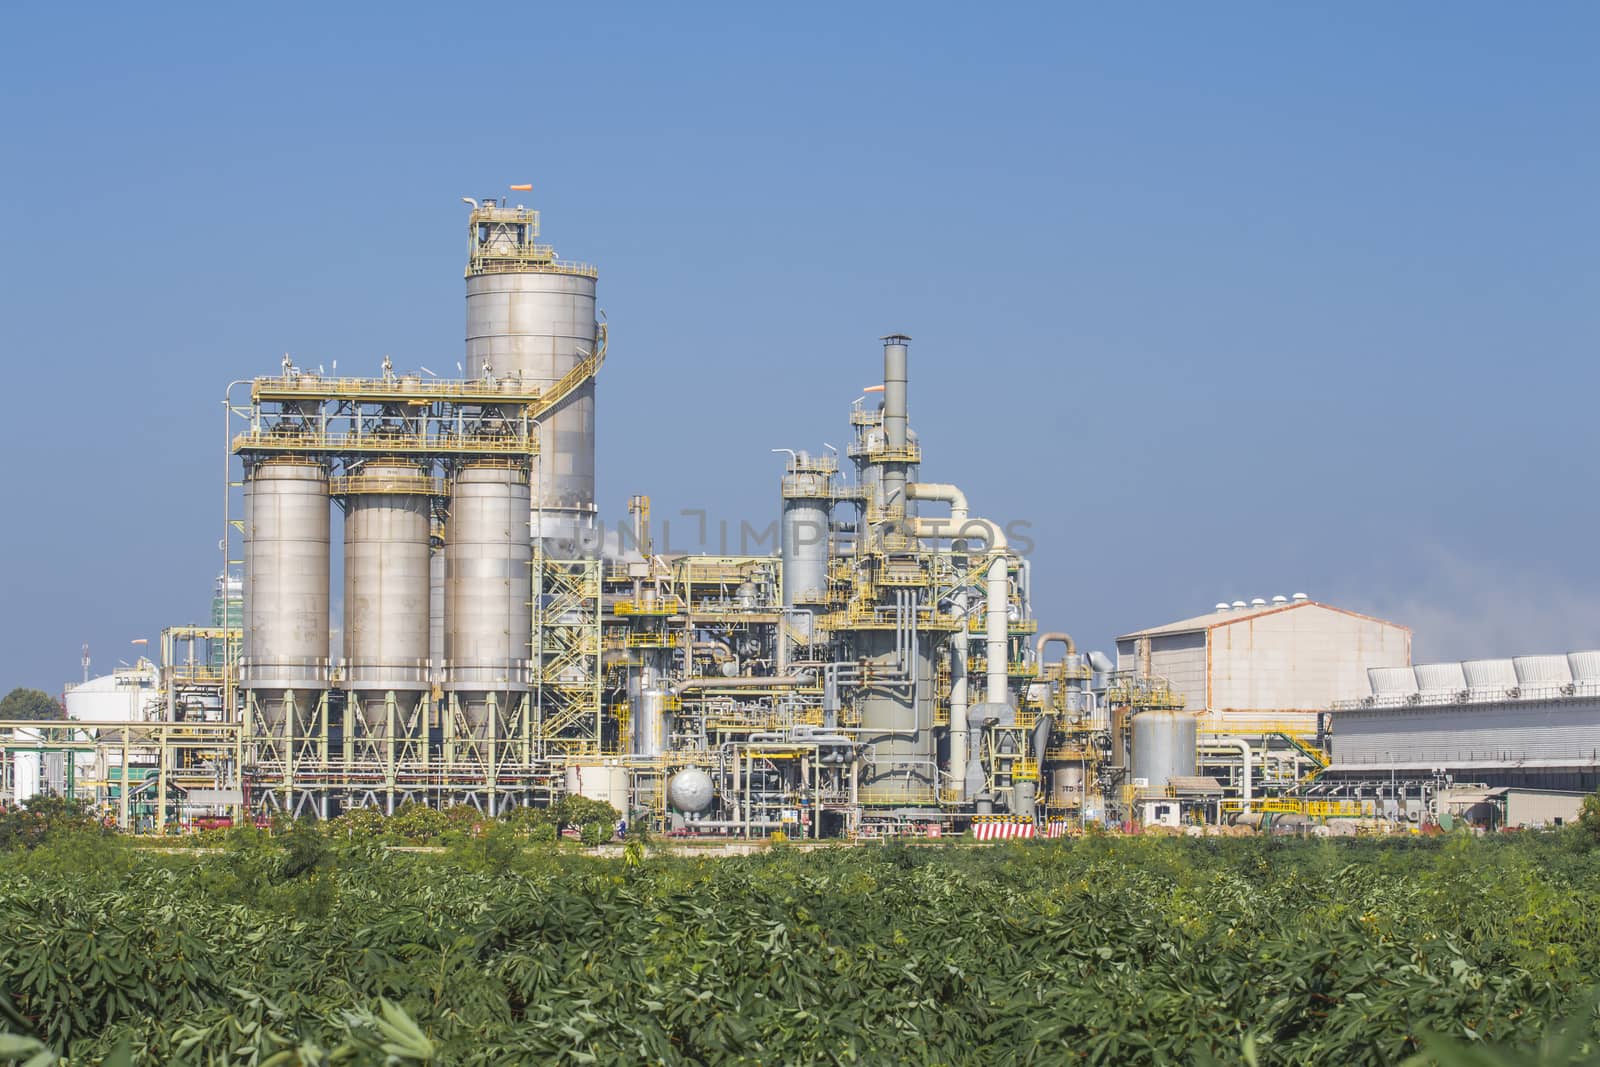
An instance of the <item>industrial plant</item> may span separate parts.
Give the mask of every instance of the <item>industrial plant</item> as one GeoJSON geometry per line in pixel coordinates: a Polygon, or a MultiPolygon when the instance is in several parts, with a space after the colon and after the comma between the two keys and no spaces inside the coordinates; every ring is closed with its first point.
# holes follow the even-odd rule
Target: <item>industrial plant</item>
{"type": "Polygon", "coordinates": [[[579,793],[658,833],[727,837],[1058,836],[1096,825],[1415,826],[1448,814],[1530,825],[1561,820],[1600,768],[1600,653],[1412,667],[1410,630],[1292,593],[1219,603],[1208,613],[1117,637],[1114,657],[1079,647],[1066,620],[1040,619],[1030,594],[1032,568],[1062,564],[1022,557],[985,505],[983,484],[954,486],[925,468],[912,414],[917,375],[910,336],[881,337],[882,377],[847,409],[848,445],[781,449],[771,487],[780,540],[767,554],[699,555],[656,545],[649,496],[633,496],[626,526],[607,530],[596,507],[596,378],[608,371],[608,330],[596,310],[597,267],[560,258],[541,238],[539,212],[498,198],[468,201],[465,348],[456,379],[385,363],[379,378],[339,377],[284,361],[228,388],[222,561],[208,626],[168,626],[154,659],[67,689],[67,722],[0,724],[0,803],[51,790],[87,797],[124,829],[159,832],[283,815],[329,818],[355,808],[470,805],[489,816],[579,793]],[[1505,798],[1514,787],[1550,794],[1519,821],[1505,798]]]}

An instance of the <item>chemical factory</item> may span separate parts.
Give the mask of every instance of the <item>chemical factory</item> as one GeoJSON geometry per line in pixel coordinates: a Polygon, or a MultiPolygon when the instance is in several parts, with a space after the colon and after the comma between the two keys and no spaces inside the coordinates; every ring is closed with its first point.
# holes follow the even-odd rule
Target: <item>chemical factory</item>
{"type": "Polygon", "coordinates": [[[576,794],[610,803],[625,820],[668,834],[741,837],[1058,836],[1092,825],[1417,826],[1449,815],[1498,827],[1563,821],[1600,777],[1600,653],[1412,667],[1409,629],[1292,594],[1219,603],[1209,613],[1117,637],[1114,657],[1083,649],[1054,621],[1036,617],[1026,560],[984,509],[984,485],[953,486],[926,472],[911,415],[915,378],[910,337],[881,337],[882,378],[848,408],[848,447],[787,449],[772,481],[779,544],[765,555],[703,555],[656,549],[649,496],[633,496],[626,525],[606,530],[596,506],[596,380],[608,363],[608,331],[596,313],[597,270],[541,244],[539,212],[497,198],[468,202],[465,354],[457,380],[388,364],[378,378],[331,377],[290,360],[228,390],[225,553],[208,625],[164,629],[158,659],[68,687],[64,723],[0,723],[0,804],[55,790],[89,798],[122,828],[158,832],[283,814],[328,818],[358,807],[471,804],[487,816],[576,794]],[[335,543],[342,543],[342,591],[333,587],[335,543]]]}

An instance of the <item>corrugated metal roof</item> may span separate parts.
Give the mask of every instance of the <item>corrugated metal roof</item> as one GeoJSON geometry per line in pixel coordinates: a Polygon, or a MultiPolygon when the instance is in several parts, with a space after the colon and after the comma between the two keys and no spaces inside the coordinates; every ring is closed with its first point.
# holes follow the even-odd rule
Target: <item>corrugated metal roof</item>
{"type": "Polygon", "coordinates": [[[1409,631],[1408,627],[1313,600],[1305,600],[1286,604],[1268,604],[1264,606],[1218,611],[1151,628],[1136,631],[1119,636],[1116,640],[1207,631],[1236,623],[1277,613],[1311,607],[1315,607],[1409,631]]]}

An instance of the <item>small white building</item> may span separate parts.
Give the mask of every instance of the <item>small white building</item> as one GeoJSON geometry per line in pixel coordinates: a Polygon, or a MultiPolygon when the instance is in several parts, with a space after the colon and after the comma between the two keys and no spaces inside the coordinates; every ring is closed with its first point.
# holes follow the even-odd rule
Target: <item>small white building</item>
{"type": "Polygon", "coordinates": [[[1201,730],[1248,736],[1286,729],[1305,736],[1316,732],[1317,717],[1336,701],[1366,692],[1369,667],[1410,667],[1411,633],[1407,627],[1315,601],[1298,594],[1292,599],[1281,597],[1246,604],[1240,600],[1207,614],[1125,634],[1117,639],[1117,670],[1166,680],[1185,700],[1186,709],[1201,714],[1201,730]]]}

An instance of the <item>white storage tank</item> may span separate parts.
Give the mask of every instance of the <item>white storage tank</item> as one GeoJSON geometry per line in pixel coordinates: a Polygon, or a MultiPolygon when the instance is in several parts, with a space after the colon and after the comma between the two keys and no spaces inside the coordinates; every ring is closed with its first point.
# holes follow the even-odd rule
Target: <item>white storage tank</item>
{"type": "Polygon", "coordinates": [[[626,767],[614,761],[570,763],[566,771],[566,793],[609,804],[625,817],[629,810],[630,774],[626,767]]]}
{"type": "Polygon", "coordinates": [[[703,768],[689,767],[676,773],[669,779],[667,787],[667,802],[673,809],[686,814],[700,814],[710,810],[714,796],[714,786],[710,776],[703,768]]]}

